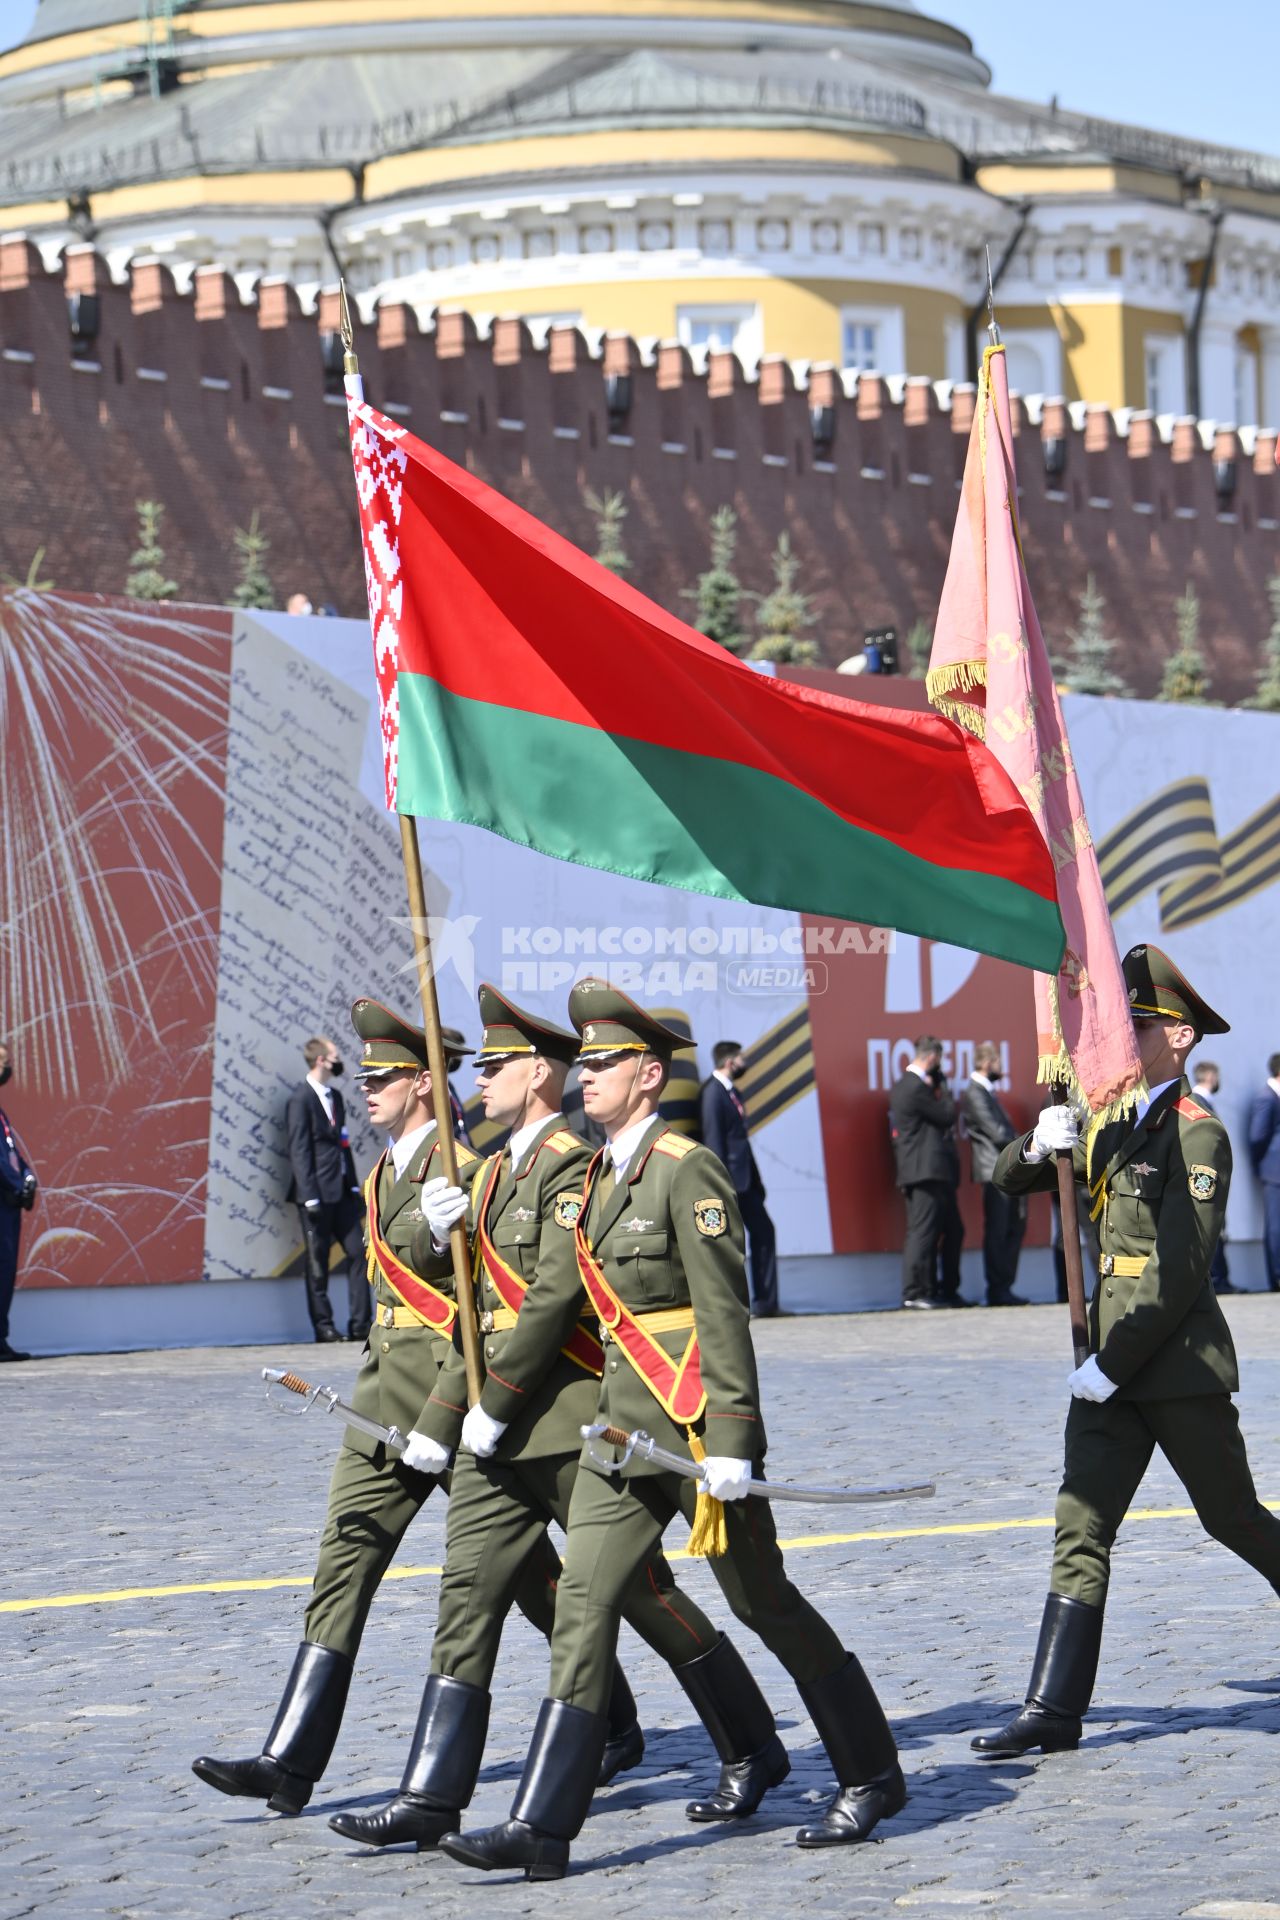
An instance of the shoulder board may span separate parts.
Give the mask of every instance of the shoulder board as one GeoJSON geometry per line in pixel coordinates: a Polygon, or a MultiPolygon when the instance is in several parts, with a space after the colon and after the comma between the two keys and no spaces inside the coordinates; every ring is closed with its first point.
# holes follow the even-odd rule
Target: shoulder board
{"type": "Polygon", "coordinates": [[[543,1150],[549,1149],[558,1154],[564,1154],[584,1144],[569,1128],[562,1128],[547,1137],[542,1144],[543,1150]]]}
{"type": "Polygon", "coordinates": [[[659,1137],[653,1144],[652,1151],[676,1159],[681,1159],[696,1149],[698,1143],[687,1137],[673,1132],[668,1132],[659,1137]]]}
{"type": "Polygon", "coordinates": [[[455,1137],[455,1156],[460,1167],[478,1165],[484,1157],[455,1137]]]}
{"type": "Polygon", "coordinates": [[[1196,1120],[1207,1119],[1215,1117],[1203,1106],[1189,1096],[1182,1096],[1174,1103],[1172,1110],[1188,1120],[1196,1120]]]}

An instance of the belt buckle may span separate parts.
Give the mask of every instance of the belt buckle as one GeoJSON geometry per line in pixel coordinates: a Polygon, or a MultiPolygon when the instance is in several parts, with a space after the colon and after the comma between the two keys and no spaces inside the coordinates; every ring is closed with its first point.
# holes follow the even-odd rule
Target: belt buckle
{"type": "Polygon", "coordinates": [[[1111,1277],[1114,1272],[1114,1258],[1110,1253],[1100,1256],[1100,1272],[1103,1277],[1111,1277]]]}
{"type": "Polygon", "coordinates": [[[392,1327],[394,1323],[394,1307],[383,1303],[378,1309],[377,1319],[379,1324],[384,1327],[392,1327]]]}
{"type": "Polygon", "coordinates": [[[494,1316],[492,1311],[486,1310],[480,1313],[478,1321],[479,1331],[484,1334],[491,1334],[494,1329],[494,1316]]]}
{"type": "Polygon", "coordinates": [[[607,1345],[612,1342],[613,1336],[609,1328],[603,1322],[599,1322],[599,1338],[601,1345],[607,1345]]]}

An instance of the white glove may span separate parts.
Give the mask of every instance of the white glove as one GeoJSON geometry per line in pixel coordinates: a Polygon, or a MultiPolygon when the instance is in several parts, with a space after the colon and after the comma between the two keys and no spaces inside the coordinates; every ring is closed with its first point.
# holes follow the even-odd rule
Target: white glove
{"type": "Polygon", "coordinates": [[[479,1458],[488,1458],[495,1452],[498,1441],[506,1430],[508,1423],[494,1420],[477,1404],[470,1409],[464,1419],[461,1431],[461,1444],[479,1458]]]}
{"type": "Polygon", "coordinates": [[[752,1463],[746,1460],[708,1456],[701,1464],[700,1489],[714,1498],[726,1502],[746,1498],[752,1476],[752,1463]]]}
{"type": "Polygon", "coordinates": [[[317,1211],[321,1204],[319,1198],[315,1199],[309,1199],[304,1202],[305,1209],[308,1211],[317,1211]]]}
{"type": "Polygon", "coordinates": [[[1068,1383],[1073,1397],[1101,1404],[1108,1400],[1117,1389],[1118,1384],[1110,1380],[1102,1370],[1096,1356],[1090,1355],[1086,1362],[1068,1376],[1068,1383]]]}
{"type": "Polygon", "coordinates": [[[450,1450],[429,1437],[413,1430],[409,1435],[401,1457],[404,1464],[413,1470],[429,1474],[441,1474],[449,1464],[450,1450]]]}
{"type": "Polygon", "coordinates": [[[1075,1110],[1067,1105],[1050,1105],[1041,1111],[1037,1119],[1034,1131],[1024,1150],[1025,1160],[1032,1165],[1038,1163],[1060,1150],[1071,1150],[1079,1141],[1079,1128],[1075,1110]]]}
{"type": "Polygon", "coordinates": [[[422,1213],[429,1227],[433,1242],[438,1249],[448,1244],[450,1230],[465,1214],[467,1207],[467,1196],[461,1188],[451,1185],[440,1175],[423,1184],[420,1197],[422,1213]]]}

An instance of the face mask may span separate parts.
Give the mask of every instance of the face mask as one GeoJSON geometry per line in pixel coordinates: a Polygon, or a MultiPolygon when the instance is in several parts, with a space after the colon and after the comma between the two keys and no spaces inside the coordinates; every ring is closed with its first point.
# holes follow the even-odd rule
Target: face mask
{"type": "Polygon", "coordinates": [[[340,1057],[330,1063],[329,1071],[332,1077],[336,1078],[342,1076],[344,1069],[344,1063],[340,1057]]]}
{"type": "Polygon", "coordinates": [[[737,1062],[730,1067],[729,1071],[729,1075],[732,1080],[736,1081],[743,1077],[746,1071],[745,1063],[741,1062],[737,1062]]]}
{"type": "Polygon", "coordinates": [[[0,1086],[7,1084],[12,1076],[12,1069],[11,1064],[7,1063],[0,1069],[0,1086]]]}

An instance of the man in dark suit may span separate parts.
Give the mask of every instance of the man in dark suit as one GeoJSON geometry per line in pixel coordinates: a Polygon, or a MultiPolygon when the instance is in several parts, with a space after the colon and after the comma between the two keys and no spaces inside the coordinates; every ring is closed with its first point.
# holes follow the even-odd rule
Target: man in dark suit
{"type": "Polygon", "coordinates": [[[994,1091],[1002,1075],[1001,1051],[990,1041],[977,1045],[969,1084],[962,1090],[960,1106],[971,1148],[971,1178],[983,1188],[983,1255],[987,1306],[1026,1305],[1013,1291],[1026,1222],[1026,1199],[1002,1192],[992,1181],[999,1152],[1016,1133],[1013,1124],[994,1091]]]}
{"type": "Polygon", "coordinates": [[[747,1063],[739,1041],[718,1041],[713,1049],[713,1073],[700,1087],[699,1106],[701,1140],[725,1165],[734,1187],[749,1243],[751,1309],[753,1317],[775,1317],[779,1311],[775,1228],[765,1206],[765,1189],[750,1142],[745,1104],[735,1085],[745,1072],[747,1063]]]}
{"type": "Polygon", "coordinates": [[[462,1066],[466,1057],[474,1052],[466,1043],[461,1030],[450,1026],[442,1026],[440,1031],[445,1053],[449,1100],[453,1119],[453,1129],[455,1137],[474,1150],[465,1107],[453,1085],[452,1077],[462,1066]]]}
{"type": "Polygon", "coordinates": [[[920,1309],[969,1305],[959,1293],[959,1260],[964,1231],[958,1208],[959,1161],[955,1135],[956,1106],[942,1070],[942,1042],[933,1036],[923,1036],[915,1042],[915,1056],[889,1094],[890,1125],[895,1155],[897,1183],[903,1193],[907,1216],[903,1253],[903,1307],[920,1309]]]}
{"type": "Polygon", "coordinates": [[[1249,1125],[1249,1148],[1252,1167],[1261,1184],[1264,1209],[1264,1251],[1269,1288],[1280,1292],[1280,1053],[1273,1053],[1268,1060],[1268,1080],[1266,1090],[1254,1097],[1251,1107],[1249,1125]]]}
{"type": "MultiPolygon", "coordinates": [[[[1220,1089],[1220,1071],[1216,1063],[1202,1059],[1195,1066],[1191,1074],[1193,1097],[1212,1114],[1217,1114],[1220,1089]]],[[[1215,1249],[1210,1269],[1210,1278],[1215,1294],[1234,1293],[1240,1291],[1231,1283],[1225,1251],[1226,1236],[1224,1231],[1215,1249]]]]}
{"type": "Polygon", "coordinates": [[[341,1057],[332,1040],[318,1036],[307,1041],[303,1054],[310,1071],[289,1097],[286,1120],[291,1176],[288,1198],[297,1204],[304,1241],[308,1309],[317,1342],[339,1341],[342,1337],[335,1326],[328,1288],[330,1251],[336,1241],[346,1256],[349,1309],[348,1339],[363,1341],[368,1335],[372,1307],[367,1279],[361,1194],[350,1146],[343,1098],[331,1082],[344,1070],[341,1057]]]}
{"type": "MultiPolygon", "coordinates": [[[[16,1134],[4,1112],[0,1108],[0,1361],[23,1361],[30,1357],[27,1353],[13,1349],[8,1340],[10,1306],[16,1284],[22,1212],[32,1209],[37,1189],[36,1176],[24,1157],[16,1134]]],[[[0,1087],[13,1077],[8,1045],[0,1044],[0,1087]]]]}

